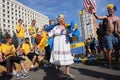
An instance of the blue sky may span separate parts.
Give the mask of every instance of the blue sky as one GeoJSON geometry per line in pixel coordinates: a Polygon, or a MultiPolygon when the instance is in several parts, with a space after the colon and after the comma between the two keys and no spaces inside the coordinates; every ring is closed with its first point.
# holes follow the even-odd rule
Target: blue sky
{"type": "MultiPolygon", "coordinates": [[[[83,8],[83,0],[18,0],[18,1],[31,8],[46,15],[51,19],[55,19],[56,17],[59,13],[63,13],[64,14],[66,18],[66,22],[69,23],[73,20],[77,22],[79,25],[79,20],[78,15],[79,11],[83,8]]],[[[116,10],[115,15],[119,16],[120,18],[120,0],[96,0],[97,4],[97,14],[100,15],[107,15],[106,6],[107,4],[112,3],[116,5],[117,9],[117,12],[116,10]]]]}

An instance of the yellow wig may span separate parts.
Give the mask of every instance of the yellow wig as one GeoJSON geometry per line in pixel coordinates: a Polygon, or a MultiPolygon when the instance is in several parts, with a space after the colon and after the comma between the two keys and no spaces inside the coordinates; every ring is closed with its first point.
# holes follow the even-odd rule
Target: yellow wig
{"type": "Polygon", "coordinates": [[[116,7],[115,6],[114,4],[108,4],[107,7],[107,9],[112,8],[116,7]]]}

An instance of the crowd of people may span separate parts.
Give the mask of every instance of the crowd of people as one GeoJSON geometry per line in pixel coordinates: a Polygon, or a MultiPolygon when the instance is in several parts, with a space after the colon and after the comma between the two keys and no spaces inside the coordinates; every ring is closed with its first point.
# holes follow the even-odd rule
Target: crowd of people
{"type": "Polygon", "coordinates": [[[96,39],[92,37],[90,37],[90,38],[86,40],[86,44],[88,46],[86,46],[88,54],[89,53],[94,53],[92,54],[96,53],[97,55],[99,49],[100,50],[104,53],[104,58],[109,62],[107,63],[111,69],[112,67],[112,53],[115,53],[116,60],[116,64],[119,64],[119,59],[120,43],[120,18],[114,15],[114,14],[116,10],[116,8],[114,4],[108,4],[107,7],[108,15],[104,16],[99,16],[95,13],[92,14],[97,18],[95,19],[98,19],[103,21],[102,24],[99,25],[99,28],[97,32],[98,36],[97,42],[96,43],[96,39]]]}
{"type": "Polygon", "coordinates": [[[15,28],[17,37],[18,39],[18,45],[16,49],[14,45],[12,42],[12,38],[11,36],[7,36],[5,40],[5,43],[2,43],[2,41],[0,41],[0,64],[6,64],[7,74],[8,75],[16,75],[16,76],[18,80],[21,76],[26,78],[30,76],[27,75],[28,71],[29,70],[34,70],[35,66],[34,66],[36,61],[37,61],[39,65],[42,61],[41,57],[42,59],[43,57],[41,56],[45,55],[45,59],[47,59],[49,63],[50,63],[56,66],[57,73],[59,77],[65,77],[65,75],[63,75],[61,68],[62,65],[65,65],[66,67],[66,76],[73,77],[75,76],[70,73],[70,65],[74,63],[72,55],[70,49],[70,44],[66,37],[66,36],[69,32],[65,29],[65,18],[63,14],[59,14],[57,18],[57,23],[56,25],[55,20],[51,20],[50,22],[50,26],[46,25],[39,29],[35,24],[36,24],[36,20],[32,20],[31,25],[27,27],[29,32],[30,38],[29,37],[25,37],[25,31],[26,31],[22,23],[23,23],[23,20],[21,19],[18,20],[18,23],[15,28]],[[27,69],[25,67],[25,57],[27,57],[31,60],[32,64],[31,66],[30,64],[30,69],[27,69]],[[21,73],[19,74],[18,75],[14,64],[15,62],[21,65],[21,73]]]}
{"type": "MultiPolygon", "coordinates": [[[[12,42],[12,37],[8,36],[5,40],[5,43],[2,43],[1,39],[0,42],[0,64],[6,64],[7,71],[7,75],[16,75],[18,79],[22,76],[26,77],[24,78],[30,77],[27,75],[28,71],[24,66],[25,58],[26,57],[27,57],[31,60],[32,64],[29,70],[34,70],[34,65],[37,60],[38,64],[42,62],[41,56],[45,55],[45,58],[52,64],[56,66],[57,73],[59,77],[63,77],[68,76],[72,78],[76,77],[74,75],[70,73],[70,65],[74,63],[73,59],[74,59],[71,52],[70,43],[67,37],[65,36],[69,35],[70,31],[66,30],[65,24],[66,24],[64,15],[63,14],[59,14],[57,18],[57,22],[59,23],[55,23],[55,20],[51,20],[49,26],[47,25],[39,29],[35,24],[36,24],[36,20],[32,20],[31,25],[28,26],[28,30],[30,37],[25,37],[25,33],[26,31],[23,25],[23,20],[21,19],[18,20],[18,23],[15,28],[17,37],[18,39],[18,45],[16,49],[12,42]],[[17,71],[16,73],[14,62],[16,62],[20,64],[21,66],[22,72],[21,70],[21,75],[17,75],[17,71]],[[66,67],[66,75],[63,74],[61,68],[64,64],[66,67]]],[[[111,67],[112,63],[112,50],[115,49],[116,58],[116,62],[118,65],[118,61],[120,46],[120,19],[116,16],[114,14],[115,10],[115,6],[112,4],[111,4],[107,6],[108,14],[107,16],[99,16],[95,13],[92,14],[98,19],[105,21],[104,27],[106,27],[104,36],[97,36],[99,37],[98,41],[100,42],[101,41],[100,45],[102,50],[106,56],[106,59],[108,59],[108,62],[111,67]]],[[[91,38],[87,40],[88,43],[90,39],[92,41],[90,45],[90,50],[91,48],[93,54],[94,56],[97,52],[97,48],[96,43],[97,45],[96,39],[91,37],[91,38]]],[[[89,47],[86,47],[86,51],[90,52],[89,47]]]]}

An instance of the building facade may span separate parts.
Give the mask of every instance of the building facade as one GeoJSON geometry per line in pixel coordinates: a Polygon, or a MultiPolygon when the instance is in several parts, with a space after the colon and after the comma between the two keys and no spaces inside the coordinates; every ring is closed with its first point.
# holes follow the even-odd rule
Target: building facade
{"type": "Polygon", "coordinates": [[[89,38],[90,38],[90,36],[97,38],[96,29],[97,31],[98,23],[97,25],[95,17],[91,14],[85,11],[86,10],[81,10],[79,14],[80,23],[81,27],[82,38],[85,40],[89,38]]]}
{"type": "MultiPolygon", "coordinates": [[[[11,33],[11,37],[13,35],[13,31],[15,31],[15,25],[17,25],[18,19],[22,19],[23,20],[23,24],[26,28],[27,30],[27,26],[30,25],[32,20],[35,19],[36,21],[36,25],[37,27],[41,27],[46,24],[49,24],[49,18],[46,16],[26,6],[16,0],[0,0],[0,29],[3,33],[7,31],[7,33],[8,31],[10,35],[11,33]]],[[[27,31],[26,34],[28,34],[27,31]]]]}

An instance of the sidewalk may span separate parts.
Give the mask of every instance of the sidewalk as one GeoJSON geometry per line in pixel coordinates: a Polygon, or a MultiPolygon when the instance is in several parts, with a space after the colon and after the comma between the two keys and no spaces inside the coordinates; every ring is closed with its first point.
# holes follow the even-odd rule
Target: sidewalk
{"type": "MultiPolygon", "coordinates": [[[[71,67],[71,73],[75,75],[75,77],[76,75],[75,80],[120,80],[120,69],[118,70],[116,70],[108,69],[102,66],[95,66],[85,65],[80,63],[78,64],[73,64],[71,67]]],[[[35,72],[31,71],[30,73],[29,71],[29,75],[30,77],[26,79],[19,79],[22,80],[71,80],[69,79],[59,79],[56,73],[56,70],[52,68],[44,68],[42,67],[35,72]]],[[[3,79],[3,77],[1,78],[0,79],[1,80],[16,80],[16,78],[14,77],[5,77],[5,75],[3,79]]],[[[62,69],[65,73],[65,67],[64,67],[62,69]]]]}

